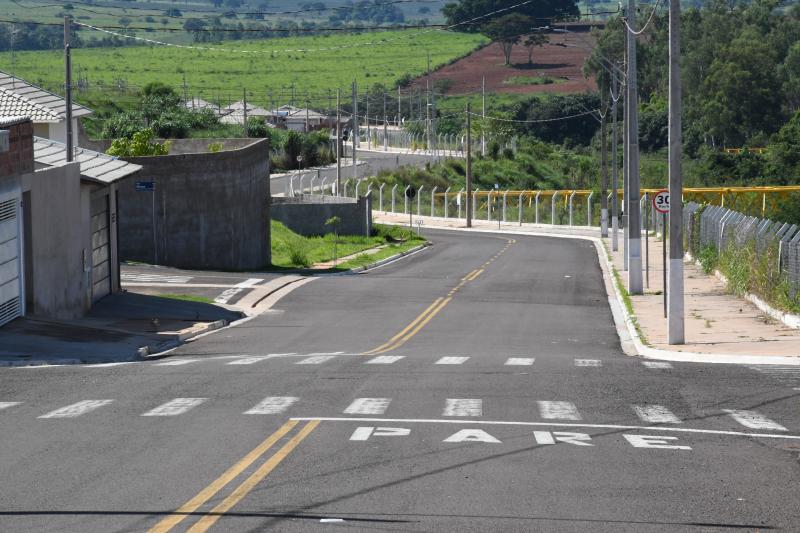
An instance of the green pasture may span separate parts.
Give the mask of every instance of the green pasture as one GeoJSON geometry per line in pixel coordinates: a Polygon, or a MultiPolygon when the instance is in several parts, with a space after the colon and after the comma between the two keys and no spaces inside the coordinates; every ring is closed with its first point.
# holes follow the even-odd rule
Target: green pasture
{"type": "MultiPolygon", "coordinates": [[[[88,82],[88,90],[77,91],[78,100],[91,101],[102,95],[124,106],[126,102],[133,104],[136,91],[149,82],[159,81],[175,87],[182,95],[184,79],[188,94],[224,104],[241,99],[245,88],[248,92],[248,100],[263,105],[269,105],[270,94],[278,104],[289,100],[293,87],[297,105],[303,105],[307,94],[312,106],[326,108],[337,87],[341,88],[343,98],[349,98],[351,82],[356,79],[361,91],[376,84],[382,84],[390,88],[405,74],[420,75],[426,70],[428,53],[433,67],[443,65],[474,50],[487,40],[480,35],[430,30],[394,31],[240,41],[227,41],[220,45],[210,44],[207,50],[177,48],[153,45],[132,47],[74,49],[73,64],[76,73],[88,82]]],[[[59,93],[63,80],[63,53],[59,51],[16,52],[16,74],[59,93]]],[[[1,53],[0,69],[10,70],[11,53],[1,53]]]]}

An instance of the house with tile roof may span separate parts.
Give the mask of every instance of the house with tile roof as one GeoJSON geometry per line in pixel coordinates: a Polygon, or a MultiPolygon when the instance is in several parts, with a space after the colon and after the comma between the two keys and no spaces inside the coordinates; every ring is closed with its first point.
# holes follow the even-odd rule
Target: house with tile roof
{"type": "MultiPolygon", "coordinates": [[[[63,97],[43,89],[12,75],[0,70],[0,116],[23,116],[30,117],[33,122],[34,135],[59,142],[66,143],[67,130],[66,119],[66,102],[63,97]]],[[[72,125],[74,145],[78,147],[78,122],[80,118],[93,114],[91,110],[73,102],[72,109],[72,125]]]]}

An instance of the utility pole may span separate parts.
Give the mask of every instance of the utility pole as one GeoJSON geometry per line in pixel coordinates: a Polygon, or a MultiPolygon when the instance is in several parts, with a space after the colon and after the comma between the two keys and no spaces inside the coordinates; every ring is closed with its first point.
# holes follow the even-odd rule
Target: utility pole
{"type": "Polygon", "coordinates": [[[629,137],[628,177],[630,197],[626,197],[626,211],[628,215],[629,255],[628,290],[631,295],[639,295],[643,293],[641,246],[640,196],[639,163],[637,74],[636,47],[636,37],[633,33],[635,22],[635,0],[628,0],[628,61],[627,89],[628,93],[627,103],[629,110],[629,137]]]}
{"type": "Polygon", "coordinates": [[[246,89],[243,89],[243,116],[244,136],[245,138],[249,137],[249,134],[247,122],[248,119],[247,114],[247,100],[246,89]]]}
{"type": "Polygon", "coordinates": [[[682,192],[683,184],[681,168],[682,145],[681,116],[682,101],[680,71],[680,0],[670,0],[669,13],[669,98],[668,103],[669,111],[668,132],[670,209],[669,214],[669,275],[668,286],[663,289],[667,292],[668,304],[668,344],[681,344],[685,343],[684,324],[683,245],[682,210],[682,192]]]}
{"type": "Polygon", "coordinates": [[[486,140],[485,136],[486,116],[486,103],[485,80],[485,75],[482,78],[482,117],[483,121],[481,129],[481,155],[485,157],[486,155],[486,140]]]}
{"type": "MultiPolygon", "coordinates": [[[[353,119],[352,130],[354,142],[354,146],[360,146],[358,115],[357,83],[354,79],[352,87],[353,95],[353,119]]],[[[355,152],[354,157],[355,159],[355,152]]]]}
{"type": "Polygon", "coordinates": [[[383,97],[383,117],[384,121],[383,142],[383,147],[384,151],[388,151],[388,133],[387,110],[387,96],[384,90],[383,97]]]}
{"type": "Polygon", "coordinates": [[[369,91],[367,91],[365,95],[366,105],[365,122],[366,126],[367,140],[367,146],[369,150],[371,147],[371,134],[369,118],[369,102],[370,104],[369,95],[369,91]]]}
{"type": "Polygon", "coordinates": [[[401,114],[401,89],[399,85],[398,88],[398,109],[397,116],[396,125],[399,129],[400,126],[401,114]]]}
{"type": "Polygon", "coordinates": [[[427,59],[426,93],[426,147],[428,151],[432,150],[431,133],[431,103],[430,62],[430,55],[428,52],[427,59]]]}
{"type": "Polygon", "coordinates": [[[72,162],[74,157],[73,121],[72,118],[72,87],[71,72],[70,21],[70,15],[64,16],[64,41],[65,63],[65,87],[66,107],[65,111],[66,119],[66,162],[72,162]]]}
{"type": "Polygon", "coordinates": [[[305,132],[308,133],[309,129],[309,110],[310,102],[306,96],[306,100],[305,102],[306,106],[305,113],[305,132]]]}
{"type": "Polygon", "coordinates": [[[186,76],[184,72],[183,75],[183,82],[184,102],[184,107],[188,106],[187,105],[188,99],[188,88],[186,80],[186,76]]]}
{"type": "Polygon", "coordinates": [[[472,211],[471,207],[472,201],[472,176],[471,153],[471,109],[469,100],[467,100],[466,109],[466,123],[467,127],[466,136],[466,198],[465,206],[466,208],[466,226],[471,229],[472,226],[472,211]]]}
{"type": "Polygon", "coordinates": [[[341,124],[340,101],[341,89],[337,88],[336,105],[336,138],[335,142],[336,150],[336,195],[341,197],[341,168],[342,146],[341,124]]]}
{"type": "MultiPolygon", "coordinates": [[[[607,135],[606,126],[608,111],[608,107],[606,104],[604,112],[601,115],[601,238],[608,238],[608,200],[607,196],[608,180],[607,155],[607,135]]],[[[591,221],[591,212],[589,216],[591,221]]]]}
{"type": "MultiPolygon", "coordinates": [[[[628,165],[629,155],[629,108],[628,104],[629,98],[627,91],[628,82],[626,79],[625,84],[625,89],[622,93],[623,103],[623,129],[622,133],[623,151],[623,160],[622,164],[623,176],[623,202],[622,206],[623,236],[623,260],[624,264],[623,268],[626,273],[629,268],[629,234],[627,229],[629,224],[628,217],[629,213],[627,203],[629,196],[629,169],[628,165]]],[[[627,69],[628,61],[626,48],[624,64],[627,74],[627,69]]],[[[627,45],[628,32],[626,30],[626,47],[627,45]]]]}
{"type": "Polygon", "coordinates": [[[613,117],[612,138],[612,188],[613,192],[612,199],[612,218],[611,222],[612,230],[612,251],[618,251],[618,219],[619,215],[618,210],[618,154],[617,103],[620,97],[617,82],[617,68],[612,69],[612,85],[613,89],[612,96],[612,113],[613,117]]]}

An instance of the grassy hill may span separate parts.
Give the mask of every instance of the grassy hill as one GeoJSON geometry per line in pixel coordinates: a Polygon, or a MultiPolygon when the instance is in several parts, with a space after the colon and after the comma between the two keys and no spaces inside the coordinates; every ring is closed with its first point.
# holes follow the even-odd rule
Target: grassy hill
{"type": "MultiPolygon", "coordinates": [[[[84,78],[89,87],[76,93],[77,100],[90,101],[99,97],[111,98],[119,104],[132,103],[136,91],[149,82],[158,80],[174,87],[182,94],[185,77],[188,94],[224,103],[241,99],[244,87],[249,91],[248,101],[268,106],[270,92],[277,103],[288,101],[293,84],[297,103],[302,105],[308,92],[312,105],[323,108],[328,107],[328,90],[335,99],[335,88],[342,88],[343,99],[349,97],[351,80],[356,79],[362,89],[379,83],[390,87],[405,74],[418,75],[425,71],[429,52],[433,67],[445,64],[479,47],[486,39],[480,35],[438,31],[403,30],[399,31],[238,41],[227,41],[220,45],[208,44],[205,50],[178,48],[154,45],[116,48],[87,48],[73,50],[74,79],[84,78]]],[[[60,93],[63,80],[63,53],[59,51],[16,52],[16,75],[60,93]]],[[[1,53],[0,68],[10,71],[11,53],[1,53]]]]}

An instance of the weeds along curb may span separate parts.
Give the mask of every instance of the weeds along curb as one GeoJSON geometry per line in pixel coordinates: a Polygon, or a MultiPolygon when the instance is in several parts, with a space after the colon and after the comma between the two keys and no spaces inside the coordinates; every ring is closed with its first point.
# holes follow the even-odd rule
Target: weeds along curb
{"type": "Polygon", "coordinates": [[[426,242],[422,244],[403,252],[399,252],[399,253],[383,259],[370,264],[354,268],[347,271],[346,274],[356,274],[382,266],[408,256],[415,254],[432,245],[432,243],[426,241],[426,242]]]}

